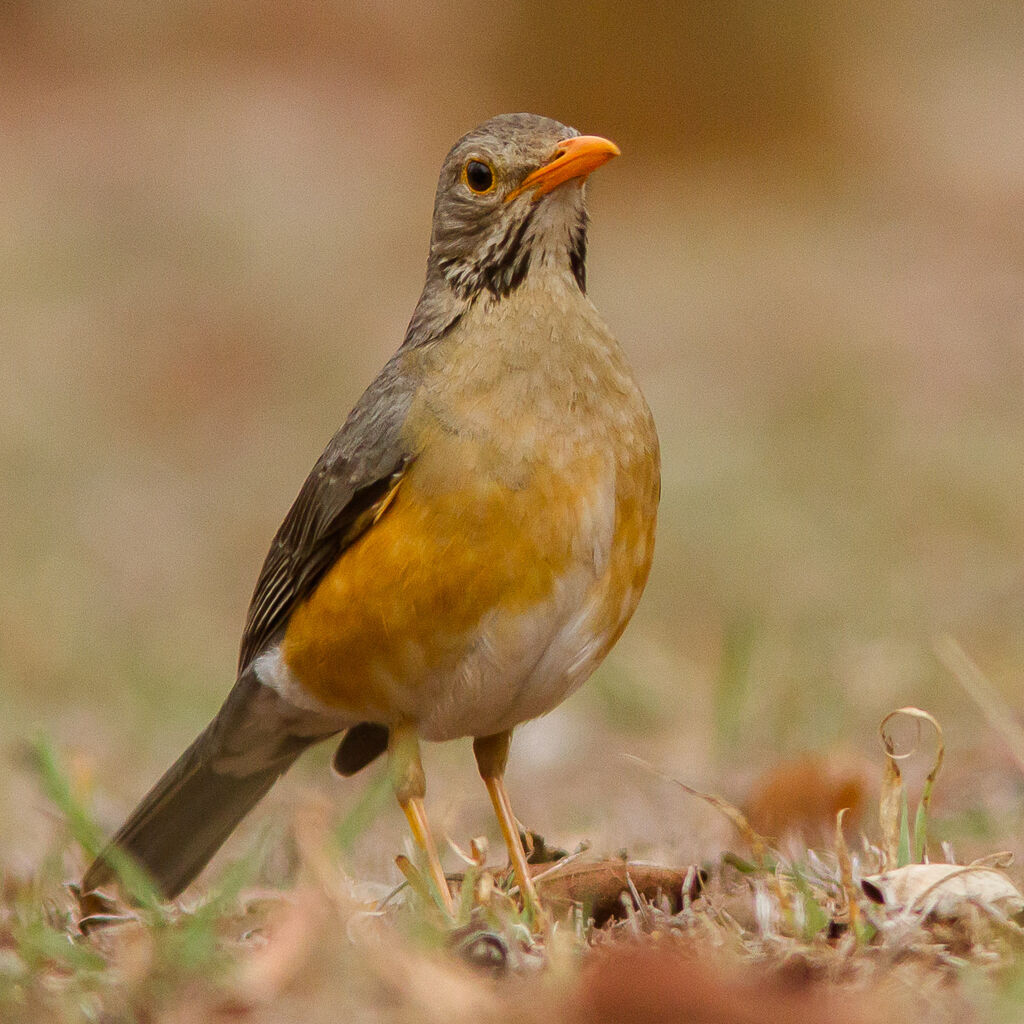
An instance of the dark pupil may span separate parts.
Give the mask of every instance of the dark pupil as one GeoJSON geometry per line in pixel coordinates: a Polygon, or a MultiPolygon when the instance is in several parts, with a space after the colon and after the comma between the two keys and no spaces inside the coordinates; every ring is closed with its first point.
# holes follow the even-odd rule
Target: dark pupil
{"type": "Polygon", "coordinates": [[[493,180],[493,176],[490,169],[486,164],[479,161],[471,161],[467,164],[466,171],[466,179],[471,189],[476,192],[485,192],[491,187],[493,180]]]}

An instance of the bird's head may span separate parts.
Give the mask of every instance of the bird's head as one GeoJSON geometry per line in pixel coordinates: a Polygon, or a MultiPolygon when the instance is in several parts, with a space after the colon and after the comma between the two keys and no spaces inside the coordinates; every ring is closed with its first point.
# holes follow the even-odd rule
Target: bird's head
{"type": "Polygon", "coordinates": [[[530,114],[510,114],[493,117],[460,139],[448,154],[441,170],[435,203],[428,269],[428,287],[443,288],[465,302],[486,295],[500,300],[518,287],[534,267],[548,266],[573,276],[581,291],[585,291],[586,215],[582,186],[588,174],[620,152],[612,142],[596,136],[586,136],[554,120],[530,114]]]}

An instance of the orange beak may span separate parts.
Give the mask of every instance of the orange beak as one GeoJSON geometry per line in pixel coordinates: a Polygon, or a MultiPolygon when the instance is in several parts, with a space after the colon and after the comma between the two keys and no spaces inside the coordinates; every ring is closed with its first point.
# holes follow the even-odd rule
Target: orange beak
{"type": "Polygon", "coordinates": [[[560,142],[551,160],[528,175],[519,187],[510,192],[505,201],[510,201],[530,189],[534,189],[533,202],[566,181],[577,179],[582,183],[590,173],[620,153],[619,148],[610,140],[597,136],[576,136],[560,142]]]}

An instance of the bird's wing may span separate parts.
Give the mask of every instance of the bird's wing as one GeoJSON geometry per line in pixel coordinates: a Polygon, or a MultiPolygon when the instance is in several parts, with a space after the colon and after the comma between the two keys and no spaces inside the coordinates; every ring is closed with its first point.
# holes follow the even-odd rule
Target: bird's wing
{"type": "Polygon", "coordinates": [[[297,604],[307,597],[345,549],[377,520],[394,494],[414,454],[401,436],[415,385],[404,369],[401,350],[367,389],[346,422],[321,455],[276,534],[257,581],[243,633],[239,661],[240,675],[284,626],[297,604]]]}

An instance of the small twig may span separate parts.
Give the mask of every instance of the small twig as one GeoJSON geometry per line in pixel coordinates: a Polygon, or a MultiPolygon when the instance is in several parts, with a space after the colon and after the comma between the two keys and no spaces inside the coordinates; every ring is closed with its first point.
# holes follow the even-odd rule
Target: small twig
{"type": "Polygon", "coordinates": [[[717,795],[698,790],[658,769],[640,757],[630,754],[623,754],[625,758],[639,765],[652,774],[672,783],[687,793],[709,804],[727,818],[750,848],[758,867],[763,867],[769,847],[768,840],[755,831],[741,811],[733,805],[717,795]]]}
{"type": "MultiPolygon", "coordinates": [[[[536,884],[559,874],[563,869],[583,856],[590,848],[590,843],[581,843],[577,850],[553,863],[549,868],[532,876],[532,880],[536,884]]],[[[520,891],[517,883],[507,891],[509,895],[515,895],[520,891]]]]}

